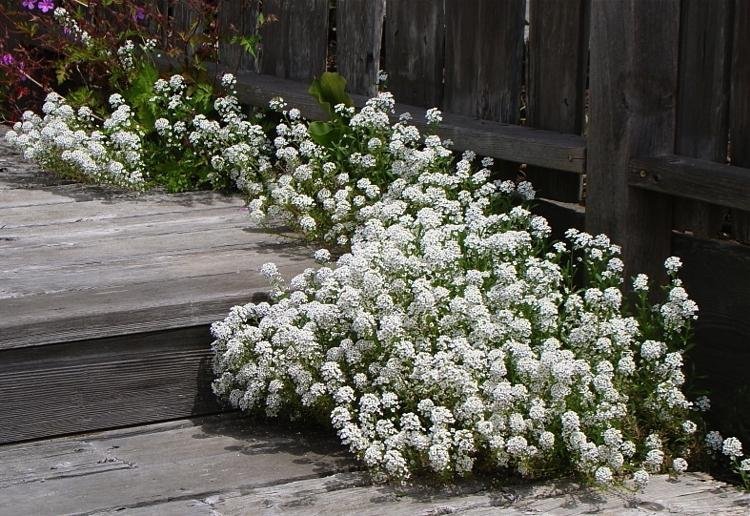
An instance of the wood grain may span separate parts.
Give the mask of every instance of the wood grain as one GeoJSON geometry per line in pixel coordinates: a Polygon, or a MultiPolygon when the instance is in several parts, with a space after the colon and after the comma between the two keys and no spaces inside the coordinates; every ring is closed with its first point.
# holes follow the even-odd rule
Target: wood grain
{"type": "Polygon", "coordinates": [[[238,43],[232,41],[236,37],[251,37],[257,34],[258,11],[256,0],[219,0],[217,21],[221,36],[219,40],[219,60],[229,68],[235,70],[250,70],[257,71],[258,64],[255,58],[238,43]]]}
{"type": "Polygon", "coordinates": [[[261,29],[262,43],[262,51],[260,63],[260,69],[262,73],[289,79],[308,81],[325,71],[328,42],[328,0],[263,0],[263,12],[266,18],[275,17],[277,21],[267,24],[261,29]]]}
{"type": "Polygon", "coordinates": [[[590,233],[607,233],[616,243],[622,245],[627,277],[637,272],[645,272],[654,279],[664,275],[661,264],[670,253],[671,207],[669,199],[656,193],[631,189],[628,184],[628,164],[632,156],[652,156],[673,153],[676,96],[680,1],[648,2],[624,0],[616,2],[593,2],[591,10],[590,124],[588,128],[586,226],[590,233]]]}
{"type": "MultiPolygon", "coordinates": [[[[527,125],[540,129],[555,130],[566,133],[581,134],[583,127],[584,104],[588,49],[588,20],[585,0],[530,0],[529,7],[528,73],[527,90],[527,125]]],[[[581,177],[575,175],[534,167],[528,167],[526,173],[541,196],[567,202],[579,202],[581,195],[581,177]]]]}
{"type": "Polygon", "coordinates": [[[0,396],[3,400],[3,424],[0,428],[0,443],[122,426],[218,412],[219,406],[209,387],[213,377],[210,367],[210,336],[206,326],[151,333],[2,351],[0,365],[0,396]]]}
{"type": "Polygon", "coordinates": [[[0,461],[11,466],[0,469],[0,512],[18,514],[99,514],[106,513],[129,514],[166,514],[176,504],[182,504],[182,512],[174,510],[173,514],[190,515],[221,496],[237,495],[253,489],[334,474],[352,467],[351,461],[334,439],[313,433],[299,434],[296,429],[282,425],[260,424],[230,415],[220,418],[212,417],[158,424],[48,441],[0,447],[0,461]]]}
{"type": "Polygon", "coordinates": [[[347,91],[368,96],[376,95],[378,87],[378,73],[380,69],[383,26],[386,5],[384,0],[339,0],[336,5],[337,24],[336,29],[336,60],[337,70],[347,81],[347,91]]]}
{"type": "Polygon", "coordinates": [[[385,70],[388,74],[388,90],[392,92],[399,102],[429,108],[440,106],[442,101],[443,87],[445,20],[443,2],[431,0],[388,0],[387,7],[384,42],[386,57],[385,70]]]}
{"type": "MultiPolygon", "coordinates": [[[[682,2],[681,13],[679,81],[675,143],[675,154],[683,156],[725,163],[727,159],[729,100],[729,69],[731,61],[732,27],[732,0],[705,2],[698,0],[687,0],[682,2]]],[[[711,198],[706,202],[678,199],[674,200],[674,228],[701,237],[718,237],[722,231],[725,209],[711,205],[711,198]]],[[[714,178],[706,177],[706,182],[713,182],[714,178]]]]}
{"type": "Polygon", "coordinates": [[[445,78],[443,107],[445,111],[468,116],[514,124],[518,122],[520,116],[519,107],[522,76],[525,0],[508,0],[501,2],[490,0],[445,0],[446,39],[445,78]]]}
{"type": "Polygon", "coordinates": [[[242,198],[208,193],[130,195],[104,188],[94,189],[50,182],[25,166],[4,158],[0,179],[0,324],[0,395],[4,423],[0,426],[0,443],[216,412],[219,408],[211,390],[209,324],[224,317],[232,306],[263,298],[268,287],[258,271],[261,262],[277,261],[281,272],[290,278],[312,264],[309,250],[300,240],[251,225],[242,198]]]}
{"type": "Polygon", "coordinates": [[[664,475],[655,475],[644,492],[634,493],[617,488],[605,491],[589,488],[568,480],[541,482],[491,482],[475,479],[442,488],[428,486],[418,480],[405,485],[373,485],[330,436],[272,424],[260,424],[229,414],[186,421],[178,421],[0,448],[0,461],[9,467],[0,472],[0,505],[18,514],[55,514],[73,512],[87,514],[233,515],[308,514],[412,515],[417,514],[507,515],[552,514],[567,516],[586,514],[746,514],[750,495],[701,473],[689,473],[675,481],[664,475]]]}
{"type": "Polygon", "coordinates": [[[368,484],[361,473],[340,473],[327,477],[295,481],[288,484],[255,489],[242,496],[221,498],[213,505],[216,512],[223,516],[237,516],[248,513],[297,515],[316,514],[343,514],[338,508],[346,507],[345,513],[366,516],[390,515],[399,516],[443,514],[519,516],[533,514],[551,514],[565,516],[588,514],[695,514],[706,511],[716,514],[741,514],[750,500],[750,496],[702,474],[688,474],[679,481],[673,482],[663,475],[654,477],[644,493],[633,494],[617,488],[607,492],[584,487],[569,481],[538,483],[513,484],[490,490],[480,482],[465,482],[446,488],[375,486],[368,484]]]}
{"type": "Polygon", "coordinates": [[[712,410],[708,415],[714,428],[720,429],[724,435],[736,435],[744,441],[750,440],[750,422],[747,417],[746,408],[750,402],[750,394],[747,381],[747,371],[750,366],[750,350],[747,345],[750,335],[750,323],[746,315],[750,310],[750,248],[735,242],[703,239],[676,233],[673,237],[673,252],[683,260],[684,266],[680,274],[690,295],[699,305],[699,316],[695,329],[695,340],[697,344],[689,355],[690,367],[694,369],[699,388],[709,389],[712,401],[712,410]]]}
{"type": "Polygon", "coordinates": [[[705,160],[689,158],[682,156],[666,156],[657,158],[634,158],[630,163],[629,183],[639,188],[683,198],[699,200],[716,205],[743,210],[750,210],[750,168],[736,167],[705,160]]]}

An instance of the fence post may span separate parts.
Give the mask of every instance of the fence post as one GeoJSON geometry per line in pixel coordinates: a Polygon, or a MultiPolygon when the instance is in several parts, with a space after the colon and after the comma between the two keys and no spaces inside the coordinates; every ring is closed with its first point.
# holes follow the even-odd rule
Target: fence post
{"type": "Polygon", "coordinates": [[[646,2],[638,0],[594,0],[591,7],[590,66],[590,123],[588,129],[587,192],[586,229],[593,233],[605,232],[617,243],[622,245],[627,277],[641,271],[655,277],[662,277],[661,262],[670,254],[671,244],[672,206],[668,198],[654,193],[630,189],[627,183],[628,163],[634,156],[652,156],[672,153],[674,148],[679,34],[680,0],[646,2]]]}

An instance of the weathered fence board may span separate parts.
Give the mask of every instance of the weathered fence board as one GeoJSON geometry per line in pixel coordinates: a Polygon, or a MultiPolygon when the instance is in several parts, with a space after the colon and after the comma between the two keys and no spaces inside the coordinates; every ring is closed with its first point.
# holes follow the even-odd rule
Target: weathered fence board
{"type": "Polygon", "coordinates": [[[522,76],[525,0],[508,0],[501,2],[490,0],[445,0],[446,18],[445,82],[443,107],[448,112],[509,123],[517,123],[520,117],[519,108],[522,76]]]}
{"type": "Polygon", "coordinates": [[[378,75],[380,68],[381,47],[383,32],[383,24],[386,5],[384,0],[338,0],[336,7],[337,20],[336,35],[336,62],[338,72],[346,78],[349,91],[359,94],[373,96],[377,93],[378,75]]]}
{"type": "Polygon", "coordinates": [[[676,98],[680,1],[648,2],[628,0],[620,2],[593,2],[591,24],[591,67],[590,71],[591,117],[588,134],[596,136],[588,140],[587,197],[587,228],[594,233],[604,232],[623,247],[627,272],[644,271],[652,277],[662,277],[661,263],[670,253],[671,207],[669,199],[658,194],[630,189],[628,183],[628,163],[634,155],[648,156],[672,153],[674,138],[674,115],[676,98]]]}
{"type": "Polygon", "coordinates": [[[250,70],[257,71],[257,60],[237,42],[233,41],[235,37],[244,37],[251,38],[257,35],[258,11],[257,6],[257,0],[220,0],[218,18],[220,38],[219,43],[219,60],[232,70],[250,70]]]}
{"type": "Polygon", "coordinates": [[[277,21],[267,24],[261,29],[262,41],[262,50],[260,68],[260,72],[283,78],[307,81],[325,72],[328,46],[329,0],[263,0],[263,12],[266,17],[276,16],[277,21]]]}
{"type": "Polygon", "coordinates": [[[442,1],[428,0],[388,0],[385,27],[385,70],[388,74],[387,88],[393,92],[399,102],[429,108],[441,105],[443,92],[444,44],[444,27],[445,19],[442,1]]]}
{"type": "MultiPolygon", "coordinates": [[[[674,154],[725,163],[727,154],[729,83],[730,50],[732,39],[731,15],[732,0],[708,2],[700,0],[684,0],[681,13],[679,80],[675,150],[674,154]]],[[[717,237],[722,230],[723,210],[707,203],[677,198],[674,202],[674,228],[701,237],[717,237]]],[[[714,179],[708,176],[697,179],[703,182],[714,179]]]]}
{"type": "Polygon", "coordinates": [[[527,115],[527,124],[535,128],[555,130],[567,133],[581,134],[583,125],[585,77],[586,73],[588,41],[584,39],[587,24],[585,6],[586,0],[530,0],[528,75],[527,94],[528,98],[527,115]]]}
{"type": "Polygon", "coordinates": [[[674,234],[672,241],[674,253],[682,258],[684,265],[680,275],[684,279],[685,287],[701,308],[695,330],[696,345],[688,355],[690,369],[697,389],[708,389],[713,404],[708,415],[714,427],[720,429],[724,435],[735,435],[745,442],[750,438],[750,420],[746,411],[750,403],[750,387],[747,380],[747,372],[750,361],[750,349],[747,344],[750,337],[750,320],[747,315],[750,308],[750,247],[729,241],[701,239],[686,235],[674,234]]]}
{"type": "MultiPolygon", "coordinates": [[[[750,2],[737,0],[735,4],[734,19],[734,38],[731,67],[731,97],[729,114],[731,154],[732,164],[750,168],[750,2]]],[[[750,213],[735,210],[731,213],[733,234],[735,239],[746,244],[750,244],[750,213]]]]}
{"type": "MultiPolygon", "coordinates": [[[[585,84],[588,52],[586,6],[586,0],[530,0],[529,11],[528,71],[527,92],[527,125],[541,129],[555,130],[566,133],[581,134],[583,127],[585,84]]],[[[526,173],[541,196],[568,202],[580,201],[581,177],[562,173],[548,169],[529,167],[526,173]]]]}
{"type": "Polygon", "coordinates": [[[750,174],[750,168],[735,167],[704,160],[689,158],[682,156],[665,156],[657,158],[634,158],[630,164],[630,184],[646,190],[667,194],[681,198],[698,200],[716,205],[743,210],[750,210],[750,183],[747,179],[750,174]],[[711,178],[710,182],[705,181],[707,177],[711,178]]]}

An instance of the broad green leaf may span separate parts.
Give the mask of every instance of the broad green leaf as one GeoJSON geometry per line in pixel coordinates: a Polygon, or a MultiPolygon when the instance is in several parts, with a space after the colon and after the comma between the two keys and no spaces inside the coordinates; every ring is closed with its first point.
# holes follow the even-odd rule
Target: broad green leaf
{"type": "Polygon", "coordinates": [[[332,117],[334,117],[334,107],[339,104],[343,104],[347,106],[353,106],[353,101],[346,92],[346,81],[340,74],[331,72],[324,72],[320,77],[313,80],[308,91],[318,102],[325,111],[332,117]]]}
{"type": "Polygon", "coordinates": [[[317,121],[314,121],[309,124],[308,131],[314,142],[320,145],[328,146],[339,138],[339,133],[330,123],[317,121]]]}

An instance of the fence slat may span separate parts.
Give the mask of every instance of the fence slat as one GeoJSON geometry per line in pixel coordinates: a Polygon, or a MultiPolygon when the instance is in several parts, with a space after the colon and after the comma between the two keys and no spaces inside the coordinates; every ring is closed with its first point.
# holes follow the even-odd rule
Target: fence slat
{"type": "Polygon", "coordinates": [[[528,64],[529,68],[527,122],[530,126],[542,129],[557,130],[561,132],[580,134],[582,127],[585,73],[587,46],[588,42],[584,41],[585,27],[585,0],[530,0],[529,41],[529,53],[528,64]]]}
{"type": "Polygon", "coordinates": [[[507,0],[500,2],[493,0],[446,0],[446,49],[444,109],[449,112],[509,123],[517,123],[520,117],[519,110],[522,70],[525,9],[525,0],[507,0]]]}
{"type": "Polygon", "coordinates": [[[626,276],[642,270],[654,277],[664,276],[660,264],[670,252],[671,220],[671,205],[667,196],[628,188],[628,163],[633,156],[652,156],[673,153],[679,34],[679,0],[644,2],[637,0],[625,0],[616,2],[603,1],[593,2],[591,7],[590,70],[590,120],[588,128],[587,185],[588,189],[586,227],[590,232],[605,232],[617,243],[623,245],[623,256],[626,263],[626,276]]]}
{"type": "MultiPolygon", "coordinates": [[[[587,34],[586,0],[530,0],[529,21],[527,103],[527,125],[537,128],[577,134],[581,134],[584,106],[584,94],[588,47],[587,34]]],[[[579,176],[549,170],[529,167],[526,172],[541,196],[568,202],[579,202],[581,182],[579,176]]]]}
{"type": "MultiPolygon", "coordinates": [[[[675,154],[725,163],[727,155],[729,82],[730,51],[732,38],[731,15],[732,0],[719,0],[708,2],[701,0],[684,0],[682,5],[678,103],[675,154]]],[[[688,231],[699,237],[717,237],[722,229],[724,209],[706,203],[679,199],[674,199],[674,228],[681,231],[688,231]]]]}
{"type": "Polygon", "coordinates": [[[263,11],[266,17],[275,16],[279,20],[267,24],[261,29],[262,47],[260,69],[262,73],[290,79],[307,81],[325,72],[328,42],[328,0],[263,0],[263,11]]]}
{"type": "MultiPolygon", "coordinates": [[[[734,18],[735,22],[732,61],[730,115],[730,130],[732,163],[736,165],[746,167],[750,166],[750,1],[736,0],[734,18]]],[[[733,211],[731,215],[734,235],[735,239],[743,243],[750,243],[750,213],[738,211],[733,211]]]]}
{"type": "Polygon", "coordinates": [[[385,70],[389,76],[387,83],[389,89],[399,102],[428,108],[440,105],[442,100],[444,55],[444,17],[443,2],[434,0],[389,0],[387,4],[385,27],[385,70]]]}
{"type": "Polygon", "coordinates": [[[257,63],[253,57],[238,44],[231,41],[234,36],[243,36],[250,37],[256,34],[256,29],[258,13],[256,0],[220,0],[218,8],[218,18],[220,38],[219,45],[219,58],[221,63],[234,70],[256,70],[257,63]]]}
{"type": "Polygon", "coordinates": [[[337,14],[336,37],[336,61],[338,72],[346,78],[349,91],[359,94],[370,96],[376,95],[377,89],[384,16],[385,12],[385,0],[338,0],[336,7],[337,14]]]}

